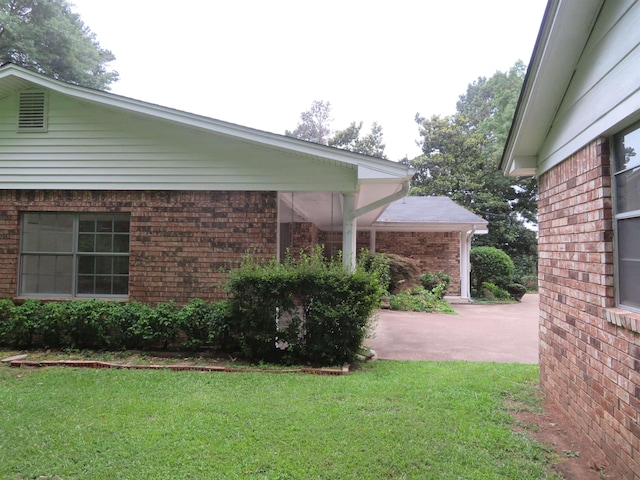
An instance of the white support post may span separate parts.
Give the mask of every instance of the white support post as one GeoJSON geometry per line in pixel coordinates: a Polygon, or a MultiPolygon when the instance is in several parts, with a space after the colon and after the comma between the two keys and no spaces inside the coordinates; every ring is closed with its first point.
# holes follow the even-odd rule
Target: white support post
{"type": "Polygon", "coordinates": [[[460,268],[461,296],[462,299],[471,300],[470,289],[470,259],[471,241],[475,230],[465,231],[460,232],[461,237],[460,240],[460,268]]]}
{"type": "Polygon", "coordinates": [[[342,244],[343,266],[349,270],[354,271],[356,267],[356,248],[357,220],[355,214],[358,196],[358,193],[343,193],[343,235],[342,244]]]}
{"type": "Polygon", "coordinates": [[[371,254],[375,253],[376,249],[376,230],[371,230],[370,233],[370,246],[369,248],[371,254]]]}

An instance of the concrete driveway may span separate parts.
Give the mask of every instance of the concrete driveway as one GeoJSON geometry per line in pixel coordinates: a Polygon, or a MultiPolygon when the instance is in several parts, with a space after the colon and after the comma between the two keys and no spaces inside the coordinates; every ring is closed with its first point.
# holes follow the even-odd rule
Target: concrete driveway
{"type": "Polygon", "coordinates": [[[375,332],[375,338],[367,340],[367,344],[376,351],[377,358],[403,360],[463,360],[489,362],[528,363],[538,363],[538,326],[539,314],[538,305],[539,299],[537,294],[526,294],[520,303],[510,304],[468,304],[452,305],[458,315],[433,313],[381,310],[375,332]]]}

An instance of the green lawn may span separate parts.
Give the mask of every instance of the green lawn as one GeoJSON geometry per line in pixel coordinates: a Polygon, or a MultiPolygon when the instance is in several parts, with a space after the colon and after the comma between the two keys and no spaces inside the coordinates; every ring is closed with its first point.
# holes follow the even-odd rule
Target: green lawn
{"type": "Polygon", "coordinates": [[[507,403],[524,402],[535,409],[538,366],[456,362],[401,362],[379,361],[346,376],[260,373],[216,373],[57,368],[15,369],[0,365],[0,479],[412,479],[547,479],[548,451],[512,429],[513,421],[507,403]]]}

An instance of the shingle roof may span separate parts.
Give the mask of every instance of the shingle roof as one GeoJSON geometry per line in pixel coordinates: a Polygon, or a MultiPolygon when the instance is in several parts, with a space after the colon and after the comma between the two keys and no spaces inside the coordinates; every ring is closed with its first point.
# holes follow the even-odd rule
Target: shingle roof
{"type": "Polygon", "coordinates": [[[409,224],[455,224],[468,225],[472,224],[485,229],[487,221],[475,214],[457,204],[447,197],[425,196],[407,196],[390,204],[384,212],[379,217],[375,224],[381,226],[400,223],[409,224]]]}

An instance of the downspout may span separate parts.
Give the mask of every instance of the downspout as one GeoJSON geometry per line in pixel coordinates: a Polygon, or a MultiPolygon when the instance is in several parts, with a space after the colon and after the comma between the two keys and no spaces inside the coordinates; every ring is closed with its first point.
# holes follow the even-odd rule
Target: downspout
{"type": "MultiPolygon", "coordinates": [[[[405,197],[409,190],[411,181],[407,180],[403,182],[402,187],[399,191],[388,196],[357,209],[352,209],[354,202],[345,200],[343,209],[343,266],[353,272],[356,267],[356,219],[361,216],[375,209],[405,197]]],[[[352,199],[354,194],[342,194],[346,198],[352,199]]]]}

